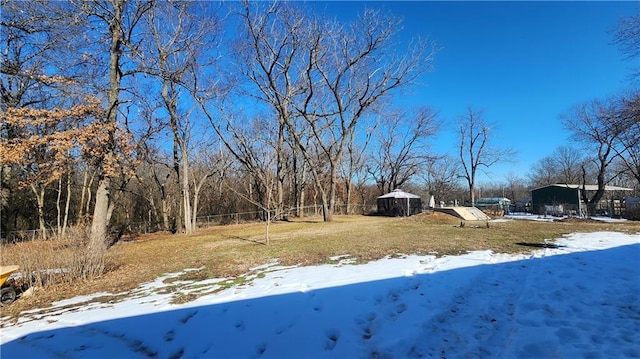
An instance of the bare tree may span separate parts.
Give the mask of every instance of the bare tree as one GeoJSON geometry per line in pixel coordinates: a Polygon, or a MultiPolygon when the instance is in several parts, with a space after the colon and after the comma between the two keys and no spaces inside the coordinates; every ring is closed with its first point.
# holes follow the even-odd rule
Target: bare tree
{"type": "Polygon", "coordinates": [[[225,146],[246,172],[253,178],[255,185],[250,187],[246,193],[242,193],[232,186],[228,186],[228,189],[255,205],[263,212],[266,226],[265,239],[269,245],[270,225],[274,219],[282,218],[282,209],[279,204],[279,200],[276,196],[278,184],[277,174],[277,151],[278,133],[274,127],[278,123],[271,121],[267,121],[261,116],[256,116],[251,122],[243,121],[243,126],[233,126],[235,115],[232,111],[223,111],[227,116],[225,120],[226,126],[221,126],[217,123],[212,123],[225,146]]]}
{"type": "Polygon", "coordinates": [[[189,142],[192,128],[190,123],[191,111],[180,110],[180,104],[185,98],[182,90],[193,88],[197,78],[204,77],[202,73],[210,61],[207,52],[215,46],[215,37],[219,23],[211,3],[185,2],[162,2],[149,10],[145,22],[150,34],[147,45],[136,54],[140,57],[142,71],[155,77],[160,83],[160,93],[167,119],[166,125],[170,130],[173,141],[173,168],[181,190],[182,205],[182,225],[187,236],[194,231],[194,216],[191,199],[192,190],[199,188],[191,188],[189,158],[189,142]]]}
{"type": "MultiPolygon", "coordinates": [[[[307,188],[309,184],[309,164],[299,153],[300,151],[297,145],[291,141],[286,141],[290,146],[290,152],[291,154],[289,163],[290,169],[288,172],[290,181],[290,190],[292,191],[293,203],[295,207],[295,215],[302,218],[305,214],[304,209],[306,202],[307,188]]],[[[306,143],[304,147],[308,146],[306,143]]]]}
{"type": "Polygon", "coordinates": [[[220,151],[211,151],[211,147],[215,148],[215,145],[209,144],[200,147],[192,162],[191,173],[193,193],[192,204],[192,221],[191,226],[194,231],[197,227],[197,217],[199,206],[201,191],[204,185],[215,177],[219,183],[224,177],[231,164],[230,160],[221,147],[220,151]]]}
{"type": "Polygon", "coordinates": [[[573,147],[567,146],[560,146],[554,150],[554,152],[548,156],[544,157],[535,163],[532,170],[531,181],[534,186],[544,186],[555,183],[577,184],[581,183],[582,177],[582,168],[584,164],[584,153],[573,147]]]}
{"type": "Polygon", "coordinates": [[[433,56],[436,50],[431,42],[419,41],[409,46],[407,51],[400,55],[393,53],[395,37],[400,21],[379,11],[367,10],[347,28],[334,22],[309,22],[314,28],[308,32],[311,36],[306,42],[307,67],[304,76],[308,90],[304,94],[303,101],[294,103],[301,122],[294,126],[292,122],[287,123],[288,128],[305,159],[310,163],[313,159],[308,147],[302,147],[304,137],[298,132],[300,128],[309,128],[311,147],[320,151],[322,158],[326,163],[326,173],[316,166],[311,165],[314,181],[322,199],[324,221],[331,221],[335,205],[337,176],[347,144],[361,120],[365,117],[390,94],[414,82],[416,78],[430,69],[433,56]]]}
{"type": "MultiPolygon", "coordinates": [[[[615,150],[620,138],[627,130],[626,123],[619,120],[619,114],[616,108],[616,102],[611,98],[603,101],[596,100],[575,106],[573,110],[562,116],[563,125],[572,133],[575,140],[587,146],[596,155],[587,155],[587,161],[593,164],[596,169],[596,181],[598,188],[591,198],[587,198],[587,192],[583,190],[583,199],[587,204],[587,208],[590,215],[594,215],[596,207],[605,192],[605,187],[616,175],[608,174],[609,167],[616,158],[621,150],[615,150]]],[[[586,184],[586,166],[583,166],[583,184],[586,184]]]]}
{"type": "Polygon", "coordinates": [[[236,55],[241,61],[240,71],[258,91],[249,90],[244,92],[264,103],[276,114],[272,118],[277,122],[275,145],[276,176],[277,180],[276,194],[278,213],[284,213],[284,188],[286,159],[284,155],[286,136],[286,124],[292,124],[292,101],[307,89],[299,77],[303,62],[301,58],[305,39],[305,27],[308,20],[306,14],[291,4],[276,2],[266,4],[244,1],[240,17],[244,26],[244,33],[236,48],[236,55]]]}
{"type": "Polygon", "coordinates": [[[433,196],[437,207],[441,203],[451,199],[451,193],[456,192],[460,185],[458,184],[459,176],[459,171],[458,164],[454,159],[447,156],[442,156],[430,162],[429,161],[426,171],[423,173],[427,191],[433,196]]]}
{"type": "MultiPolygon", "coordinates": [[[[352,212],[351,202],[353,189],[357,187],[361,188],[365,183],[367,175],[365,161],[367,160],[366,151],[370,143],[371,136],[376,127],[376,126],[369,128],[364,135],[364,140],[361,144],[353,139],[348,141],[346,151],[346,157],[341,168],[341,176],[344,181],[345,191],[345,196],[344,201],[346,205],[346,213],[349,214],[352,212]]],[[[355,132],[350,135],[355,136],[355,132]]]]}
{"type": "Polygon", "coordinates": [[[401,187],[417,174],[423,171],[429,163],[433,162],[436,156],[429,153],[429,142],[435,135],[439,129],[440,123],[437,118],[437,112],[431,107],[421,107],[415,114],[409,115],[400,110],[394,111],[385,116],[374,137],[374,148],[377,152],[372,154],[368,167],[368,172],[375,180],[381,195],[401,187]]]}
{"type": "Polygon", "coordinates": [[[636,91],[632,91],[622,95],[617,99],[618,114],[618,120],[622,122],[622,126],[625,130],[621,132],[619,139],[620,143],[616,148],[618,154],[625,171],[636,180],[636,185],[640,186],[640,92],[636,91]]]}
{"type": "Polygon", "coordinates": [[[491,146],[491,125],[485,123],[482,112],[477,111],[470,107],[468,107],[465,115],[458,117],[459,157],[463,172],[460,176],[465,179],[469,190],[469,197],[470,205],[474,207],[475,201],[476,180],[478,172],[489,168],[497,163],[508,160],[513,157],[514,153],[512,149],[506,148],[502,149],[491,146]]]}
{"type": "Polygon", "coordinates": [[[503,188],[503,195],[510,199],[513,203],[519,200],[525,200],[530,198],[530,191],[527,186],[527,182],[524,177],[522,177],[518,174],[513,173],[509,173],[506,177],[506,183],[503,188]]]}
{"type": "Polygon", "coordinates": [[[96,193],[90,239],[90,246],[98,251],[108,245],[107,238],[110,219],[113,212],[113,180],[115,176],[113,165],[117,156],[116,149],[116,131],[121,103],[122,81],[123,77],[135,73],[135,69],[126,67],[125,63],[127,50],[134,48],[133,38],[135,34],[134,30],[144,15],[152,6],[152,1],[126,2],[122,0],[95,0],[84,2],[77,1],[78,8],[82,10],[87,18],[92,29],[102,35],[99,43],[108,44],[107,59],[104,65],[107,70],[108,85],[106,91],[107,102],[106,109],[106,115],[102,122],[107,130],[108,141],[104,146],[104,153],[94,162],[99,170],[97,175],[98,185],[96,193]]]}

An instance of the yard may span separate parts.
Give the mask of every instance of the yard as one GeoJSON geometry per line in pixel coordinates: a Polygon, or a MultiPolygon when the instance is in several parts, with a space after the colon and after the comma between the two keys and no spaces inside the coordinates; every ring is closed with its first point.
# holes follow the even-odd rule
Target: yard
{"type": "MultiPolygon", "coordinates": [[[[263,245],[265,224],[253,223],[213,227],[201,230],[195,235],[189,237],[165,233],[151,234],[123,240],[109,250],[108,261],[109,271],[99,279],[88,281],[79,281],[50,286],[36,291],[34,296],[21,298],[12,304],[2,308],[2,317],[17,317],[21,311],[46,307],[52,302],[77,296],[101,292],[118,293],[132,289],[168,273],[180,272],[187,268],[199,268],[189,272],[189,280],[202,280],[212,278],[235,278],[239,282],[253,268],[276,259],[280,265],[295,265],[304,266],[330,263],[335,255],[348,255],[359,264],[389,256],[407,254],[458,255],[468,251],[488,249],[498,253],[523,253],[539,248],[548,240],[558,238],[565,234],[577,232],[612,231],[627,233],[640,233],[640,222],[632,221],[617,223],[575,219],[550,222],[515,220],[491,222],[488,228],[485,224],[460,226],[460,219],[441,213],[425,213],[411,217],[337,216],[333,222],[325,223],[320,218],[310,217],[275,223],[270,229],[270,245],[263,245]]],[[[24,268],[29,266],[26,253],[36,253],[49,259],[52,270],[60,268],[55,259],[64,258],[69,247],[54,241],[9,245],[2,248],[1,265],[17,264],[24,268]]],[[[196,297],[182,297],[181,301],[190,301],[196,297]]]]}

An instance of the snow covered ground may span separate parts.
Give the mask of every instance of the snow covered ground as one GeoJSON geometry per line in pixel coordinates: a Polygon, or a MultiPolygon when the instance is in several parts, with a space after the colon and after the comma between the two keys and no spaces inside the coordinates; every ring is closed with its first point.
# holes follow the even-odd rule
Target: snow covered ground
{"type": "MultiPolygon", "coordinates": [[[[357,358],[361,357],[396,358],[640,358],[640,234],[600,233],[575,234],[556,240],[554,246],[536,249],[533,255],[508,255],[479,251],[457,256],[436,257],[411,255],[385,259],[361,265],[350,265],[348,257],[334,259],[336,263],[313,267],[283,268],[271,263],[256,269],[250,283],[201,296],[195,301],[179,305],[170,303],[169,283],[160,278],[129,293],[120,293],[113,303],[87,303],[91,298],[77,298],[55,304],[54,308],[24,314],[17,324],[7,324],[5,318],[0,332],[0,354],[2,358],[259,358],[357,358]]],[[[195,291],[211,289],[213,281],[183,284],[195,291]]]]}

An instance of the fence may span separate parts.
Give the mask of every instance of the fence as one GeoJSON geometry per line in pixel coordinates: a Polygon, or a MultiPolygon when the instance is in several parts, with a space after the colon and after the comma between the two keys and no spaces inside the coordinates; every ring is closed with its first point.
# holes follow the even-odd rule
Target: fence
{"type": "MultiPolygon", "coordinates": [[[[14,243],[28,241],[38,240],[43,238],[42,234],[42,230],[27,230],[3,232],[0,238],[0,244],[3,245],[9,243],[14,243]]],[[[44,238],[48,239],[52,239],[56,237],[57,233],[56,229],[46,229],[44,238]]]]}
{"type": "MultiPolygon", "coordinates": [[[[250,212],[244,212],[201,216],[196,218],[196,228],[202,228],[232,224],[246,223],[258,221],[264,221],[267,217],[266,211],[254,211],[250,212]]],[[[164,222],[134,222],[122,227],[116,228],[117,232],[124,232],[134,234],[142,234],[158,232],[165,230],[164,222]]],[[[3,232],[0,237],[0,245],[11,243],[38,240],[42,238],[40,230],[24,230],[20,231],[15,231],[3,232]]],[[[376,206],[350,205],[348,214],[346,205],[341,205],[335,207],[334,214],[338,215],[351,214],[365,214],[376,210],[376,206]]],[[[303,217],[322,215],[322,205],[312,205],[300,208],[303,217]]],[[[56,238],[56,229],[47,229],[45,238],[52,239],[56,238]]],[[[283,215],[284,219],[296,215],[295,209],[287,209],[283,215]]],[[[270,218],[276,218],[276,213],[272,210],[270,218]]]]}

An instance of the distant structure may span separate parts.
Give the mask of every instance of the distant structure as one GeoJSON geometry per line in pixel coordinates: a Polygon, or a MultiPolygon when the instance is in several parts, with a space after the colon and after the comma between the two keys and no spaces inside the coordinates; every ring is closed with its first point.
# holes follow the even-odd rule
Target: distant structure
{"type": "Polygon", "coordinates": [[[501,215],[508,214],[510,211],[511,200],[507,198],[503,197],[494,197],[492,198],[481,198],[475,201],[475,206],[483,211],[488,212],[493,215],[501,215]]]}
{"type": "MultiPolygon", "coordinates": [[[[560,184],[553,184],[541,187],[531,190],[531,204],[533,213],[545,215],[562,215],[587,216],[587,207],[582,198],[582,191],[590,192],[594,192],[598,189],[598,185],[560,184]]],[[[621,192],[633,191],[629,188],[610,186],[605,186],[605,195],[596,208],[598,214],[609,215],[607,216],[621,215],[623,211],[622,199],[621,192]]]]}
{"type": "Polygon", "coordinates": [[[393,191],[377,198],[377,209],[379,214],[389,216],[409,216],[421,213],[422,209],[421,197],[420,196],[405,192],[399,189],[393,191]]]}

